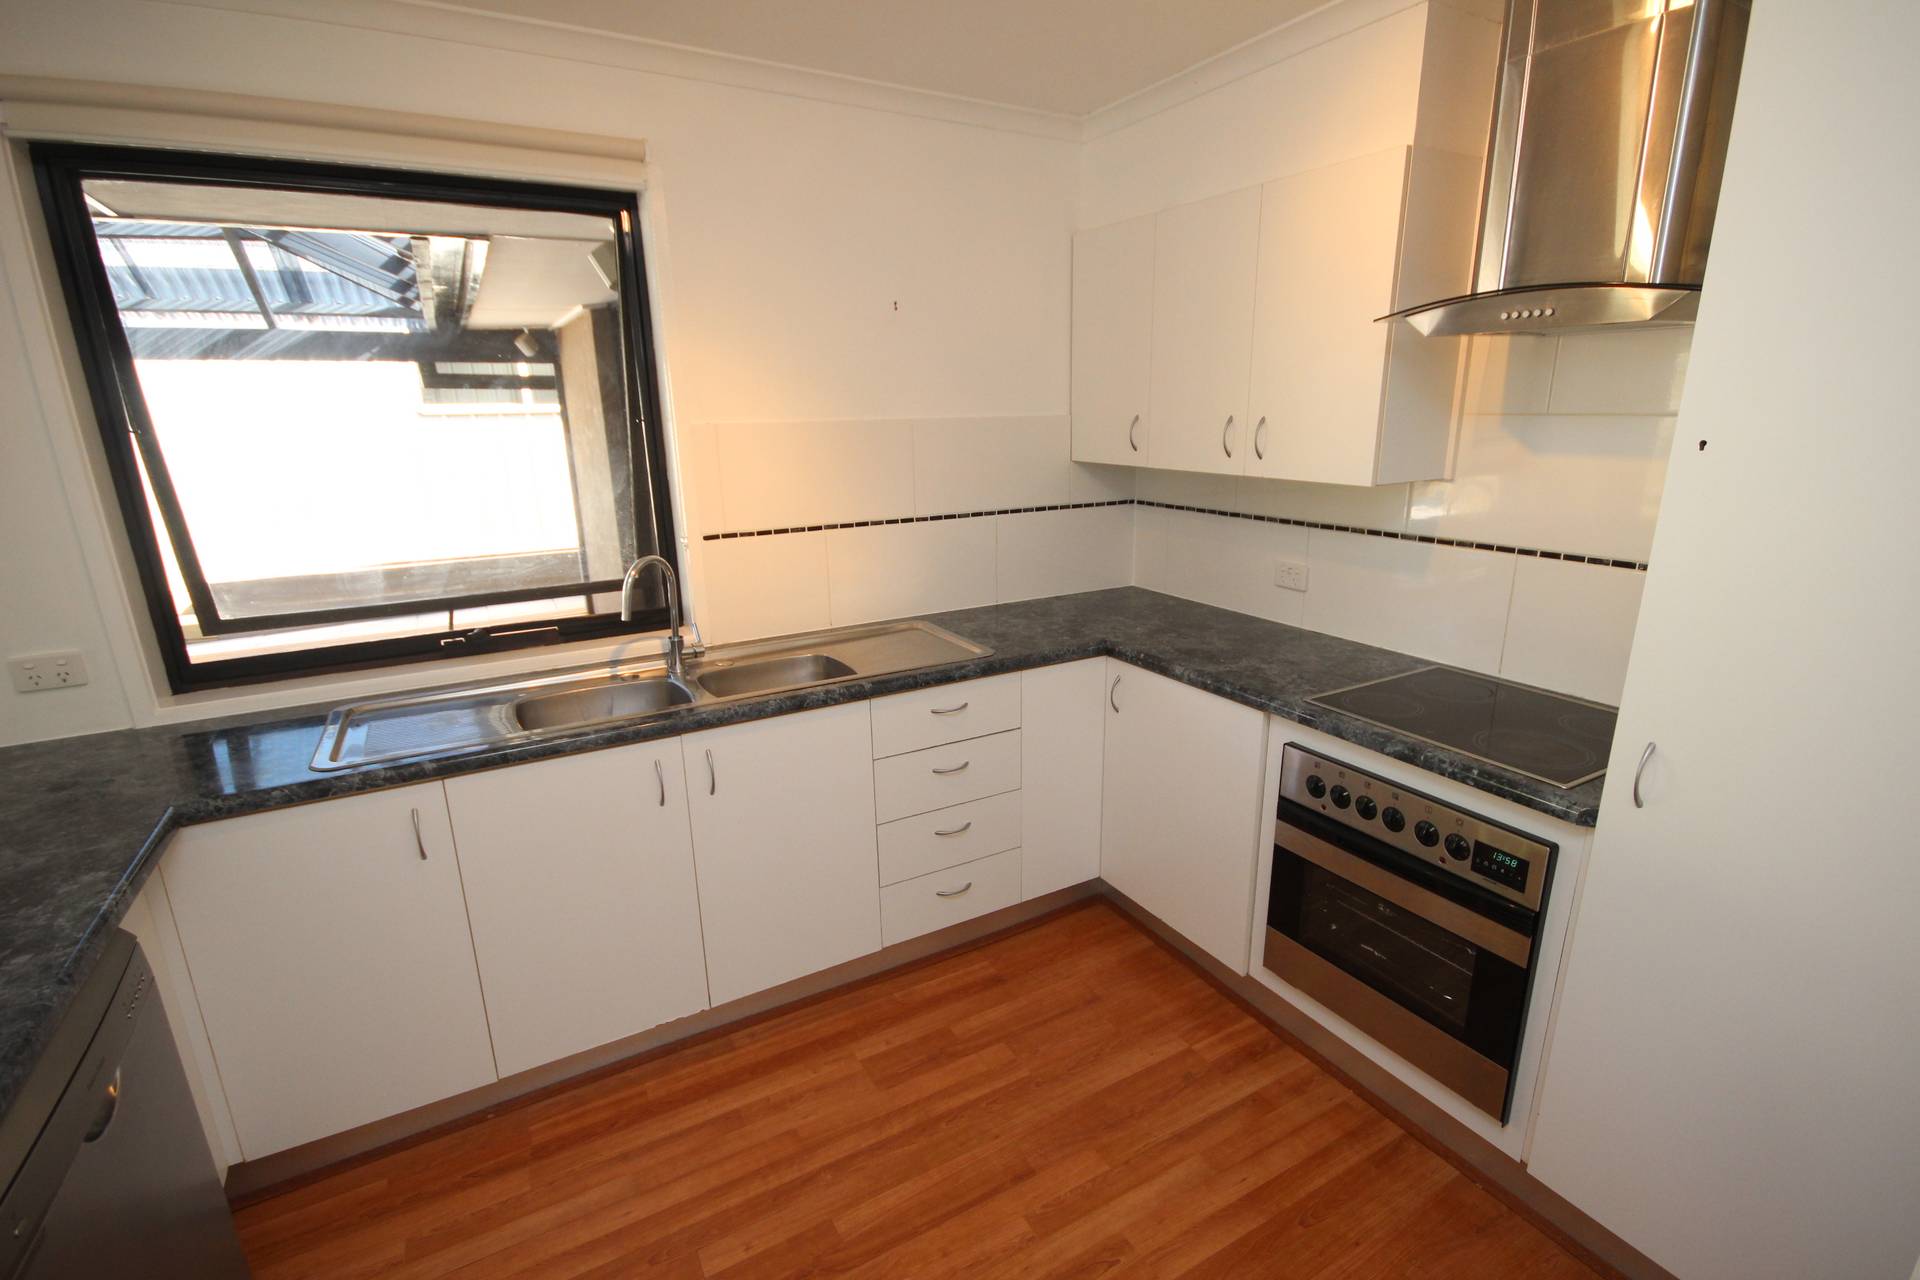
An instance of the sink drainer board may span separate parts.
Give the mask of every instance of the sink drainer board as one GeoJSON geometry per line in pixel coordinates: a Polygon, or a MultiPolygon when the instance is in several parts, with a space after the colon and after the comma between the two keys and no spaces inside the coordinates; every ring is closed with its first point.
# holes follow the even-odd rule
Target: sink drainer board
{"type": "Polygon", "coordinates": [[[932,668],[989,655],[992,651],[924,621],[873,624],[722,646],[688,658],[685,684],[670,680],[662,660],[582,667],[530,678],[366,701],[337,708],[329,717],[311,765],[317,771],[329,771],[421,757],[439,756],[556,736],[586,728],[668,714],[676,710],[769,695],[843,681],[932,668]]]}

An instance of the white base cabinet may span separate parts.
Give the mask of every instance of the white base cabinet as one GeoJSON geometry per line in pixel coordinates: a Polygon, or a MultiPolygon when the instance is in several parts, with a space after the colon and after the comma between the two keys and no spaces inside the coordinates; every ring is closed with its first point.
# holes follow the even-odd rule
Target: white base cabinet
{"type": "Polygon", "coordinates": [[[161,872],[244,1157],[254,1159],[496,1081],[496,1074],[442,785],[436,782],[190,827],[174,836],[161,872]]]}
{"type": "Polygon", "coordinates": [[[872,746],[868,703],[852,704],[698,732],[683,739],[711,1001],[718,1005],[870,953],[881,946],[872,746]]]}
{"type": "Polygon", "coordinates": [[[1257,853],[1261,840],[1265,745],[1265,718],[1257,711],[1117,661],[1109,661],[1105,731],[1101,874],[1110,884],[1237,973],[1246,973],[1257,853]]]}
{"type": "Polygon", "coordinates": [[[503,1077],[625,1037],[708,1007],[708,993],[682,756],[679,740],[668,739],[452,778],[446,786],[498,1068],[503,1077]]]}
{"type": "Polygon", "coordinates": [[[1022,672],[1023,726],[1021,809],[1023,899],[1030,899],[1097,878],[1100,874],[1102,768],[1107,660],[1096,658],[1022,672]]]}

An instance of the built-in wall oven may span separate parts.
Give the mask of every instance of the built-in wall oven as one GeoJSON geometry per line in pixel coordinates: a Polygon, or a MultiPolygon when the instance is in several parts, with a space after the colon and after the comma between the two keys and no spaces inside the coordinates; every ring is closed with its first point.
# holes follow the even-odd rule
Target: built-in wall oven
{"type": "Polygon", "coordinates": [[[1499,1121],[1508,1120],[1536,958],[1536,942],[1557,855],[1557,846],[1291,742],[1283,751],[1263,963],[1272,974],[1318,1002],[1499,1121]]]}

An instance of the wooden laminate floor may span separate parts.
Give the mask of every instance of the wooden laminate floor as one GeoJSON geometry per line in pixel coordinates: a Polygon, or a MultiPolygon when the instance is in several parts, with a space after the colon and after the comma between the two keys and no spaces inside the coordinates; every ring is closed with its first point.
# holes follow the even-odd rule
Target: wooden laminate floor
{"type": "Polygon", "coordinates": [[[1586,1267],[1256,1020],[1110,906],[1095,902],[1027,930],[587,1082],[240,1210],[240,1233],[258,1278],[672,1277],[853,1276],[1591,1277],[1586,1267]]]}

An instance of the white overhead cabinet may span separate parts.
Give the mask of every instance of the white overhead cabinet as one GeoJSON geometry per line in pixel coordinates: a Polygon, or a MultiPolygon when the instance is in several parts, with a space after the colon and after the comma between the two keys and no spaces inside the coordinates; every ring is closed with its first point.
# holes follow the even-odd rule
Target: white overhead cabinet
{"type": "Polygon", "coordinates": [[[1472,208],[1479,163],[1471,158],[1419,148],[1398,147],[1270,182],[1262,189],[1259,264],[1255,298],[1248,412],[1253,421],[1244,471],[1250,475],[1333,484],[1368,485],[1440,477],[1446,469],[1461,340],[1420,337],[1404,325],[1380,323],[1378,318],[1402,306],[1458,294],[1467,288],[1472,208]]]}
{"type": "Polygon", "coordinates": [[[861,702],[699,732],[682,738],[711,998],[715,1006],[870,953],[882,945],[869,704],[861,702]]]}
{"type": "Polygon", "coordinates": [[[1424,338],[1379,318],[1403,306],[1457,294],[1468,288],[1479,158],[1423,147],[1399,146],[1158,213],[1149,246],[1139,218],[1076,236],[1073,397],[1075,460],[1351,485],[1368,485],[1442,477],[1447,471],[1461,340],[1424,338]],[[1151,281],[1149,337],[1132,311],[1146,279],[1151,281]],[[1132,420],[1145,377],[1147,412],[1137,425],[1132,420]]]}
{"type": "Polygon", "coordinates": [[[174,836],[161,872],[244,1156],[252,1160],[493,1082],[497,1079],[442,785],[436,782],[190,827],[174,836]]]}
{"type": "Polygon", "coordinates": [[[1164,211],[1155,220],[1149,415],[1153,424],[1146,460],[1154,468],[1237,473],[1244,468],[1248,377],[1256,263],[1259,245],[1260,191],[1251,188],[1164,211]]]}
{"type": "Polygon", "coordinates": [[[1144,461],[1153,430],[1148,415],[1153,322],[1155,218],[1149,215],[1080,233],[1074,237],[1072,289],[1072,449],[1077,461],[1133,465],[1144,461]]]}
{"type": "Polygon", "coordinates": [[[635,1034],[707,1007],[708,993],[680,742],[669,739],[452,778],[446,784],[478,963],[499,1071],[506,1076],[635,1034]]]}
{"type": "Polygon", "coordinates": [[[1117,661],[1110,661],[1107,670],[1101,872],[1108,883],[1237,973],[1246,973],[1264,780],[1265,718],[1257,711],[1117,661]]]}

